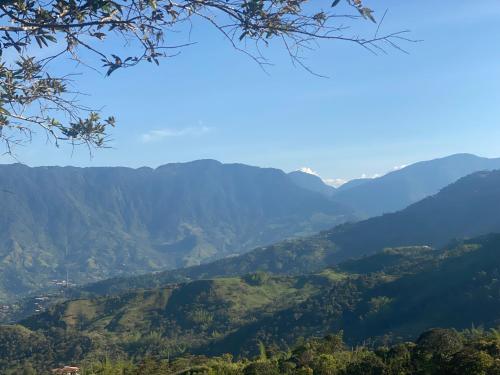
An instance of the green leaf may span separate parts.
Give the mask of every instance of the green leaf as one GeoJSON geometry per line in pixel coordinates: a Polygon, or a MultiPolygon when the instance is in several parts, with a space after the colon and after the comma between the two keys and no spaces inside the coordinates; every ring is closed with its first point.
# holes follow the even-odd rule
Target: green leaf
{"type": "Polygon", "coordinates": [[[45,38],[50,41],[54,43],[58,42],[57,41],[56,37],[52,35],[45,35],[45,38]]]}
{"type": "Polygon", "coordinates": [[[148,0],[149,5],[155,10],[157,9],[157,4],[156,0],[148,0]]]}
{"type": "Polygon", "coordinates": [[[9,116],[11,115],[9,111],[2,107],[0,107],[0,114],[6,115],[9,116]]]}

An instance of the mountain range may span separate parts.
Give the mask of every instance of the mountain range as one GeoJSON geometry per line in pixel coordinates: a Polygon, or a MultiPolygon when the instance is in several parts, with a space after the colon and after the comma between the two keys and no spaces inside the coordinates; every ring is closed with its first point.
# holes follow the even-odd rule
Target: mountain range
{"type": "Polygon", "coordinates": [[[499,272],[500,268],[500,170],[493,170],[496,161],[462,154],[430,162],[419,163],[375,180],[358,180],[341,189],[325,188],[317,176],[208,161],[169,165],[155,169],[132,169],[30,168],[20,165],[3,166],[0,183],[6,210],[0,214],[2,249],[0,284],[5,295],[33,291],[63,269],[82,280],[108,278],[96,283],[64,289],[63,293],[43,293],[0,308],[0,319],[17,321],[15,325],[0,326],[0,371],[15,371],[26,363],[48,370],[56,364],[85,362],[100,357],[145,359],[198,355],[266,356],[268,351],[290,351],[290,347],[306,339],[342,331],[347,345],[367,344],[386,345],[416,339],[419,333],[435,326],[462,329],[477,326],[492,328],[500,324],[499,272]],[[393,191],[402,192],[383,209],[389,211],[394,202],[412,201],[410,191],[420,194],[440,190],[400,210],[356,222],[356,213],[367,216],[370,209],[351,208],[340,194],[372,186],[373,197],[380,193],[380,185],[391,184],[393,191]],[[440,174],[443,168],[448,172],[436,182],[424,179],[423,186],[408,189],[419,173],[440,174]],[[252,235],[262,242],[282,237],[290,238],[249,250],[252,235]],[[192,265],[184,268],[124,277],[117,267],[130,273],[192,265]],[[316,220],[323,224],[328,220],[335,222],[315,235],[296,236],[316,230],[316,220]],[[205,263],[196,265],[189,259],[203,254],[205,263]],[[179,247],[164,244],[173,233],[179,247]],[[178,231],[185,230],[197,241],[189,242],[178,231]],[[230,233],[232,241],[216,242],[230,233]],[[437,186],[458,176],[456,180],[443,187],[437,186]],[[210,244],[221,251],[206,252],[210,244]],[[475,169],[471,174],[459,177],[459,173],[475,169]]]}
{"type": "Polygon", "coordinates": [[[328,197],[332,197],[336,193],[336,189],[332,186],[328,185],[318,176],[308,173],[301,171],[295,171],[288,173],[288,175],[296,185],[308,190],[320,193],[328,197]]]}
{"type": "Polygon", "coordinates": [[[336,201],[352,208],[359,217],[367,218],[401,210],[412,204],[437,193],[443,188],[465,176],[478,171],[484,171],[500,169],[500,158],[491,159],[468,154],[456,154],[447,157],[415,163],[404,167],[377,178],[366,178],[352,180],[336,189],[323,183],[321,188],[321,178],[311,175],[307,179],[303,176],[299,179],[300,172],[294,172],[294,180],[302,186],[318,192],[322,192],[336,201]]]}
{"type": "Polygon", "coordinates": [[[350,209],[319,194],[296,186],[284,172],[276,169],[267,169],[235,164],[224,164],[211,160],[204,160],[189,163],[169,164],[155,169],[48,167],[31,168],[18,164],[0,166],[0,300],[28,293],[47,285],[53,280],[65,280],[68,273],[72,282],[83,283],[107,278],[121,274],[140,273],[192,265],[247,251],[258,246],[272,243],[289,237],[310,234],[354,218],[350,209]]]}
{"type": "Polygon", "coordinates": [[[448,187],[443,187],[471,171],[491,169],[500,164],[499,159],[488,159],[465,154],[415,164],[376,179],[359,180],[338,189],[325,185],[319,177],[299,172],[287,174],[277,169],[251,167],[239,164],[224,164],[210,160],[165,165],[155,169],[47,167],[31,168],[18,164],[0,166],[0,193],[3,199],[0,214],[0,302],[41,291],[54,283],[70,282],[80,284],[127,275],[174,269],[181,269],[143,278],[161,286],[165,282],[210,276],[239,274],[260,269],[272,272],[311,272],[345,259],[375,252],[387,246],[420,245],[440,246],[453,237],[473,236],[499,230],[494,210],[496,202],[495,173],[475,174],[448,187]],[[356,222],[361,217],[380,211],[390,211],[420,198],[424,199],[396,213],[356,222]],[[441,192],[431,198],[424,198],[442,188],[441,192]],[[476,188],[481,190],[481,195],[473,195],[476,188]],[[317,236],[303,237],[322,230],[317,236]],[[255,248],[247,255],[237,257],[255,248]]]}
{"type": "Polygon", "coordinates": [[[259,271],[263,271],[278,274],[298,274],[315,272],[343,261],[376,253],[390,247],[417,246],[440,247],[455,239],[462,239],[496,232],[500,234],[500,216],[498,212],[500,205],[500,170],[490,172],[477,172],[463,178],[434,195],[414,204],[399,212],[388,214],[354,223],[340,225],[334,228],[309,237],[288,240],[251,251],[245,254],[198,266],[131,278],[110,279],[99,283],[88,285],[84,289],[100,294],[114,293],[137,287],[141,288],[165,285],[169,283],[198,279],[239,275],[259,271]]]}
{"type": "Polygon", "coordinates": [[[146,290],[130,290],[125,293],[102,297],[81,298],[53,306],[45,312],[24,320],[16,326],[0,326],[0,350],[4,360],[0,362],[0,370],[17,363],[16,359],[29,358],[44,365],[51,362],[78,361],[98,356],[105,351],[109,356],[160,357],[166,355],[173,357],[188,353],[215,355],[230,353],[236,356],[255,356],[264,347],[286,350],[302,337],[312,337],[343,331],[344,340],[351,345],[367,342],[392,343],[415,339],[419,332],[436,326],[463,329],[473,326],[495,327],[500,321],[500,303],[498,271],[500,264],[500,235],[490,235],[450,245],[437,250],[421,247],[392,248],[371,256],[343,263],[316,273],[294,276],[275,276],[261,272],[234,277],[201,280],[146,290]],[[31,353],[39,353],[41,358],[36,357],[31,353]]]}

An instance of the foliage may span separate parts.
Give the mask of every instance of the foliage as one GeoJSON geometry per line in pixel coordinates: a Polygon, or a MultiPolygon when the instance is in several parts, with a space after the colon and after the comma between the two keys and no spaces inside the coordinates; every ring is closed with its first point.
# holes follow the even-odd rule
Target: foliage
{"type": "Polygon", "coordinates": [[[370,37],[348,36],[345,24],[359,17],[375,21],[372,10],[362,4],[360,0],[347,0],[348,4],[359,12],[358,17],[350,11],[335,11],[339,1],[335,1],[330,7],[306,6],[307,0],[270,1],[266,0],[184,0],[175,2],[168,0],[120,0],[88,1],[58,0],[54,2],[2,0],[0,4],[0,52],[0,136],[9,153],[11,145],[23,141],[22,135],[29,137],[36,128],[44,129],[54,142],[68,141],[74,144],[84,143],[90,146],[104,147],[108,128],[116,124],[113,116],[103,120],[97,111],[79,104],[75,97],[79,91],[72,88],[69,77],[50,68],[54,63],[68,57],[77,63],[94,67],[100,63],[108,76],[119,69],[134,66],[143,61],[159,64],[160,57],[174,57],[178,50],[192,43],[175,41],[176,33],[190,34],[184,25],[193,25],[197,19],[205,21],[221,32],[235,48],[245,52],[263,66],[267,61],[258,53],[260,44],[266,45],[275,40],[282,43],[294,62],[305,67],[300,52],[319,40],[332,40],[349,41],[373,50],[382,49],[384,45],[397,47],[396,42],[403,39],[402,33],[397,33],[370,37]],[[257,44],[255,53],[246,46],[249,40],[257,44]],[[127,48],[116,47],[125,43],[127,48]]]}
{"type": "MultiPolygon", "coordinates": [[[[222,164],[212,159],[188,163],[164,165],[156,169],[47,167],[31,168],[18,164],[1,166],[0,196],[3,200],[0,215],[0,304],[7,299],[37,293],[33,297],[44,297],[45,290],[53,284],[53,280],[65,281],[68,272],[71,284],[82,284],[121,275],[130,275],[194,265],[247,251],[259,246],[293,236],[312,233],[330,226],[349,217],[348,210],[315,193],[296,187],[282,171],[239,165],[222,164]]],[[[32,312],[36,309],[34,300],[29,306],[32,312]]]]}
{"type": "MultiPolygon", "coordinates": [[[[212,161],[165,166],[156,170],[100,169],[83,170],[71,168],[30,169],[20,166],[6,166],[0,194],[5,196],[0,238],[9,239],[0,244],[5,256],[1,264],[0,285],[9,285],[0,289],[0,294],[7,289],[18,295],[31,291],[53,278],[64,279],[69,266],[73,280],[81,283],[122,275],[127,277],[111,279],[75,291],[74,297],[86,294],[115,294],[134,288],[148,288],[203,278],[243,275],[260,271],[277,274],[300,274],[318,271],[345,260],[379,252],[386,248],[406,246],[420,245],[443,246],[451,239],[468,237],[500,230],[496,209],[500,196],[499,171],[476,173],[460,180],[437,194],[399,212],[348,225],[339,226],[310,237],[293,239],[256,249],[240,256],[229,256],[249,250],[255,245],[270,243],[284,237],[300,235],[353,218],[349,210],[314,193],[298,188],[282,172],[239,166],[224,166],[212,161]],[[193,265],[191,267],[134,277],[129,274],[193,265]],[[174,199],[180,186],[189,186],[181,197],[174,199]],[[60,195],[51,194],[54,182],[60,187],[60,195]],[[200,258],[207,262],[220,258],[224,259],[196,266],[200,258]],[[30,201],[30,206],[18,205],[18,199],[30,201]],[[227,196],[240,197],[228,201],[227,196]]],[[[359,263],[357,272],[372,272],[377,266],[373,258],[369,268],[359,263]]],[[[381,253],[378,259],[390,258],[397,264],[401,255],[381,253]]],[[[416,258],[422,246],[415,246],[416,258]]]]}
{"type": "MultiPolygon", "coordinates": [[[[496,208],[500,202],[500,171],[474,173],[447,187],[435,196],[429,197],[401,211],[358,222],[341,225],[309,237],[285,241],[261,248],[236,257],[232,257],[193,267],[137,277],[112,279],[84,287],[84,291],[100,294],[118,293],[136,287],[145,288],[164,285],[169,283],[211,277],[240,275],[260,271],[278,274],[300,274],[319,271],[324,268],[343,262],[342,266],[346,271],[365,273],[374,272],[379,268],[405,268],[404,259],[420,258],[424,260],[431,248],[442,247],[455,239],[468,238],[493,232],[500,232],[500,225],[496,208]],[[378,253],[377,258],[369,258],[368,264],[356,262],[355,267],[349,264],[349,259],[354,259],[378,253]],[[389,248],[397,248],[395,254],[383,251],[389,248]],[[414,253],[410,258],[397,252],[414,253]]],[[[420,262],[418,267],[425,266],[425,262],[420,262]]]]}
{"type": "MultiPolygon", "coordinates": [[[[497,330],[466,329],[471,323],[488,328],[498,325],[500,306],[498,282],[500,235],[490,235],[436,251],[414,248],[392,249],[380,254],[347,263],[350,270],[370,269],[370,273],[343,273],[343,277],[331,277],[332,272],[340,272],[341,267],[314,274],[297,276],[276,276],[260,273],[238,277],[196,281],[150,290],[135,290],[119,295],[74,300],[53,306],[48,311],[25,320],[18,327],[5,327],[5,347],[0,343],[0,353],[7,353],[4,369],[22,361],[35,351],[23,337],[35,337],[48,343],[44,359],[52,358],[52,363],[86,363],[103,359],[103,354],[114,360],[128,358],[138,362],[151,356],[156,362],[175,358],[189,362],[192,354],[196,354],[198,370],[202,372],[205,365],[202,355],[219,356],[231,352],[230,358],[257,358],[259,362],[247,368],[247,372],[276,368],[283,373],[294,370],[300,373],[331,373],[331,367],[352,373],[387,373],[389,367],[404,373],[411,365],[423,373],[432,373],[448,366],[458,357],[463,368],[491,368],[496,362],[490,360],[491,353],[500,353],[500,342],[497,330]],[[479,350],[489,355],[470,353],[465,341],[474,342],[479,350]],[[347,362],[349,348],[354,348],[355,363],[347,362]],[[343,334],[329,335],[320,341],[312,338],[343,330],[343,334]],[[426,332],[418,338],[419,332],[433,327],[445,327],[426,332]],[[416,338],[416,346],[403,343],[416,338]],[[452,327],[465,330],[459,334],[452,327]],[[374,352],[368,349],[379,346],[374,352]]],[[[220,365],[228,374],[235,370],[233,362],[220,365]]],[[[176,371],[181,371],[183,367],[177,362],[176,371]]]]}
{"type": "MultiPolygon", "coordinates": [[[[442,357],[439,346],[421,347],[420,343],[405,342],[394,346],[381,346],[373,348],[362,346],[350,349],[343,345],[341,335],[330,335],[322,339],[312,339],[288,352],[276,352],[267,358],[245,358],[235,359],[228,355],[216,357],[194,356],[185,356],[173,359],[153,357],[146,357],[136,361],[122,360],[113,361],[108,359],[89,361],[82,364],[82,374],[87,375],[231,375],[386,375],[419,374],[433,375],[446,374],[494,375],[498,374],[500,359],[499,347],[494,337],[487,332],[473,339],[453,331],[441,330],[437,333],[432,330],[423,333],[422,336],[443,335],[453,335],[459,342],[462,349],[455,350],[454,354],[442,357]],[[429,356],[421,356],[423,350],[429,356]],[[336,344],[332,346],[332,339],[336,344]]],[[[23,373],[44,374],[46,370],[28,362],[16,368],[25,369],[23,373]]]]}

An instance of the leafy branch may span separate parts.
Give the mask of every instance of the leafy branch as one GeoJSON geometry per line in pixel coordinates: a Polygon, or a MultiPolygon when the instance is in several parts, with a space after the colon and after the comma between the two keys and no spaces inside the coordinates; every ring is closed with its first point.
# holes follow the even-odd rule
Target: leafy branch
{"type": "Polygon", "coordinates": [[[361,0],[336,0],[321,7],[306,0],[47,0],[0,0],[0,139],[6,147],[6,152],[11,154],[13,145],[29,141],[35,129],[43,129],[57,146],[61,141],[104,148],[109,127],[116,126],[114,117],[102,118],[100,111],[80,105],[77,99],[80,93],[71,89],[71,77],[49,74],[52,62],[66,57],[97,70],[96,65],[100,65],[107,77],[119,69],[131,67],[143,62],[159,64],[161,58],[172,57],[192,42],[168,44],[183,24],[192,25],[195,18],[207,21],[224,35],[234,48],[245,53],[263,67],[269,63],[259,48],[275,40],[282,44],[294,63],[314,73],[303,61],[302,53],[313,48],[318,40],[350,42],[361,46],[375,53],[388,47],[399,48],[399,42],[408,41],[405,31],[380,35],[369,38],[350,33],[352,23],[362,19],[376,22],[372,10],[364,5],[361,0]],[[59,51],[46,57],[40,57],[35,47],[59,51]],[[128,47],[117,52],[116,40],[123,40],[128,47]],[[256,48],[247,48],[247,41],[252,41],[256,48]],[[337,13],[343,3],[345,13],[337,13]]]}

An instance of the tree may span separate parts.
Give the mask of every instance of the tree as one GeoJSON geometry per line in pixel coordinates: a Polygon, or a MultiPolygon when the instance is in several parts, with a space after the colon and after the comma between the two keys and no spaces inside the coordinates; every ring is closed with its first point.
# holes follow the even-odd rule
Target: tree
{"type": "Polygon", "coordinates": [[[382,375],[386,373],[386,367],[382,360],[372,352],[366,352],[359,358],[357,358],[347,366],[346,373],[350,375],[382,375]]]}
{"type": "Polygon", "coordinates": [[[257,361],[251,363],[244,368],[243,375],[259,375],[263,374],[270,375],[279,375],[279,371],[278,367],[275,362],[267,361],[257,361]]]}
{"type": "Polygon", "coordinates": [[[437,328],[436,329],[432,329],[421,334],[416,343],[417,344],[414,350],[416,366],[419,370],[419,373],[429,373],[438,372],[444,368],[453,355],[460,351],[463,347],[462,337],[454,330],[437,328]]]}
{"type": "Polygon", "coordinates": [[[416,349],[417,353],[438,355],[445,358],[449,358],[462,349],[463,345],[462,338],[455,330],[449,329],[436,328],[427,331],[421,334],[416,343],[416,349]]]}
{"type": "Polygon", "coordinates": [[[456,375],[464,374],[485,375],[489,373],[489,369],[493,367],[494,363],[494,359],[488,354],[482,351],[475,350],[471,348],[467,348],[455,354],[450,362],[450,368],[448,372],[450,374],[458,374],[456,375]]]}
{"type": "Polygon", "coordinates": [[[77,89],[72,88],[70,78],[52,70],[53,63],[66,57],[94,68],[99,63],[108,76],[117,70],[134,66],[143,61],[159,64],[160,57],[174,57],[178,50],[191,43],[170,43],[171,36],[185,24],[191,24],[196,19],[204,20],[220,31],[235,48],[247,54],[263,67],[268,63],[258,48],[276,40],[288,51],[293,62],[309,70],[302,60],[302,52],[313,47],[315,42],[323,40],[352,42],[375,52],[390,46],[398,48],[398,41],[405,40],[404,31],[379,36],[379,25],[372,37],[366,38],[350,34],[346,23],[362,19],[375,22],[373,11],[358,0],[335,0],[321,4],[300,0],[57,0],[50,1],[31,0],[0,0],[0,138],[7,152],[11,152],[11,146],[29,140],[36,129],[43,129],[56,144],[62,141],[96,147],[104,147],[108,128],[115,125],[114,117],[102,118],[100,111],[79,104],[77,89]],[[127,49],[117,47],[117,41],[126,41],[127,49]],[[44,49],[54,53],[39,54],[44,49]],[[347,10],[340,8],[343,2],[347,10]]]}

